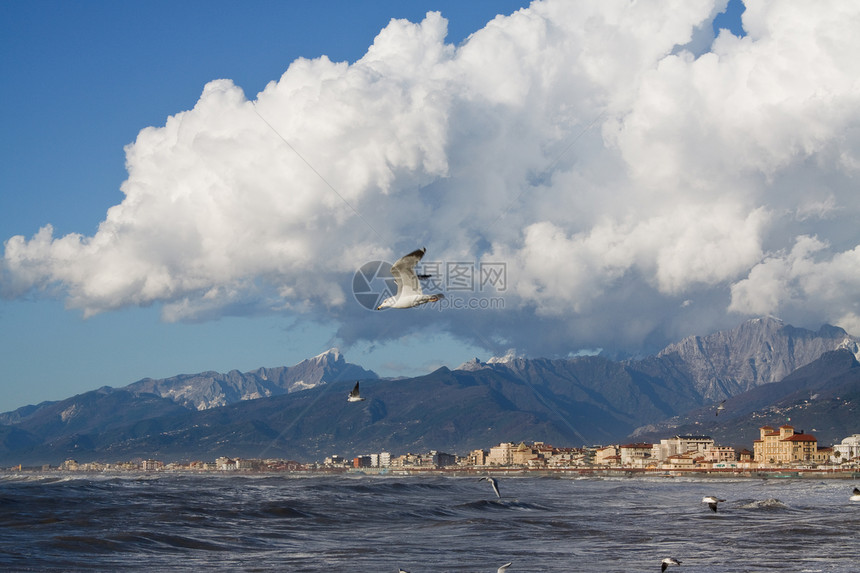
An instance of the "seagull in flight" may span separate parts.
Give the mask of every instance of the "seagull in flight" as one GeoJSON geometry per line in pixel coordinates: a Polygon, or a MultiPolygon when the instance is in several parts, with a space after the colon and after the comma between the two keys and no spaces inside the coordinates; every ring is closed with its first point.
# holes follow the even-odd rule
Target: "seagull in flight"
{"type": "Polygon", "coordinates": [[[661,572],[665,572],[666,568],[670,566],[680,566],[681,562],[671,557],[667,557],[662,560],[661,572]]]}
{"type": "Polygon", "coordinates": [[[485,481],[483,480],[489,481],[492,487],[498,498],[501,498],[500,494],[497,481],[494,477],[486,476],[481,478],[480,477],[479,481],[485,481]]]}
{"type": "Polygon", "coordinates": [[[360,396],[359,389],[359,382],[356,382],[355,386],[348,396],[348,402],[353,402],[364,401],[365,399],[360,396]]]}
{"type": "Polygon", "coordinates": [[[725,410],[725,408],[724,404],[726,400],[722,400],[716,409],[716,414],[714,415],[718,416],[721,411],[725,410]]]}
{"type": "Polygon", "coordinates": [[[713,512],[717,513],[717,504],[720,502],[724,502],[727,500],[718,498],[715,496],[706,496],[702,498],[702,503],[707,503],[709,507],[713,512]]]}
{"type": "Polygon", "coordinates": [[[505,573],[505,572],[512,564],[513,563],[509,562],[497,568],[497,573],[505,573]]]}
{"type": "MultiPolygon", "coordinates": [[[[391,272],[397,286],[397,293],[393,296],[387,298],[378,306],[377,310],[388,308],[403,309],[415,307],[424,304],[441,300],[445,295],[441,293],[424,294],[417,275],[414,270],[415,265],[419,262],[426,252],[426,248],[421,248],[402,257],[392,265],[391,272]]],[[[429,278],[425,274],[420,277],[429,278]]]]}
{"type": "Polygon", "coordinates": [[[860,501],[860,488],[856,487],[854,487],[852,496],[850,497],[850,501],[860,501]]]}

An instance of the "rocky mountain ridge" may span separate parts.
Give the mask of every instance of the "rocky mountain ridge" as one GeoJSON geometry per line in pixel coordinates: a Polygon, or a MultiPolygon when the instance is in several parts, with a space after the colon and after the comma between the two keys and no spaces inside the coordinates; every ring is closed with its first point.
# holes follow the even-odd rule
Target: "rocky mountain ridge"
{"type": "Polygon", "coordinates": [[[191,409],[201,410],[228,405],[240,401],[280,395],[311,388],[329,382],[352,379],[374,379],[379,377],[374,372],[348,362],[336,347],[290,367],[261,368],[245,373],[234,370],[227,373],[209,372],[190,375],[181,375],[160,380],[144,379],[123,388],[134,393],[149,393],[168,399],[191,409]]]}
{"type": "MultiPolygon", "coordinates": [[[[58,402],[26,407],[0,415],[0,463],[52,461],[58,457],[127,459],[136,456],[169,455],[173,457],[223,455],[254,457],[263,451],[302,460],[338,452],[386,450],[446,449],[459,452],[504,441],[536,440],[565,445],[616,443],[638,430],[700,410],[705,412],[719,399],[744,401],[743,387],[762,392],[760,400],[782,399],[773,380],[784,367],[807,366],[824,376],[837,363],[816,360],[834,350],[853,358],[858,341],[837,327],[823,327],[817,333],[789,326],[773,319],[759,319],[707,337],[690,337],[652,357],[618,362],[602,356],[584,356],[568,359],[526,359],[511,353],[499,359],[469,361],[453,371],[445,368],[417,378],[379,380],[375,373],[348,363],[336,349],[290,367],[257,370],[247,373],[208,373],[137,382],[123,388],[103,388],[58,402]],[[356,379],[361,379],[364,402],[348,404],[344,398],[356,379]]],[[[854,402],[830,402],[829,417],[836,419],[854,402]]],[[[848,392],[859,383],[860,369],[849,369],[848,392]]],[[[808,375],[802,384],[815,386],[815,375],[808,375]]],[[[851,419],[835,425],[833,431],[851,425],[851,419]]],[[[661,426],[660,431],[673,431],[679,424],[661,426]]]]}
{"type": "Polygon", "coordinates": [[[852,336],[839,327],[824,325],[817,332],[791,326],[776,318],[766,317],[748,320],[732,330],[722,331],[706,336],[691,336],[667,347],[658,354],[656,358],[667,358],[675,356],[684,364],[698,391],[707,399],[713,401],[721,400],[761,385],[776,382],[801,367],[812,362],[826,352],[845,348],[860,359],[860,339],[852,336]]]}
{"type": "MultiPolygon", "coordinates": [[[[655,356],[617,362],[635,371],[655,372],[667,369],[673,371],[672,375],[687,379],[703,403],[715,402],[747,391],[761,385],[777,382],[795,370],[816,360],[826,352],[845,348],[860,360],[860,338],[852,336],[840,327],[824,325],[817,332],[792,326],[774,317],[764,317],[749,320],[730,330],[717,332],[706,336],[690,336],[665,348],[655,356]]],[[[490,358],[486,363],[476,358],[458,366],[459,370],[503,369],[518,375],[525,375],[538,364],[552,363],[562,368],[593,357],[580,357],[562,360],[530,359],[517,356],[512,350],[503,356],[490,358]]]]}
{"type": "MultiPolygon", "coordinates": [[[[156,396],[188,409],[201,410],[226,406],[241,401],[283,395],[335,381],[378,378],[376,373],[346,361],[344,357],[336,347],[289,367],[261,368],[245,373],[235,370],[225,373],[211,371],[195,374],[185,374],[163,379],[146,378],[120,388],[103,387],[97,392],[104,393],[120,391],[136,396],[156,396]]],[[[46,402],[36,405],[28,405],[9,412],[0,413],[0,425],[15,425],[35,415],[42,410],[50,409],[59,402],[46,402]]]]}

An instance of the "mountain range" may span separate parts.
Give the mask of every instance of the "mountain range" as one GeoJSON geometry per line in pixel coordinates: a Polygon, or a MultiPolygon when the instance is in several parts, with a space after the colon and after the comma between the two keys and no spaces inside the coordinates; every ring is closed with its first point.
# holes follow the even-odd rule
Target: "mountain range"
{"type": "Polygon", "coordinates": [[[0,465],[57,463],[65,459],[113,461],[141,457],[168,459],[211,459],[223,455],[235,457],[284,457],[308,462],[333,454],[350,455],[380,451],[398,453],[437,450],[460,453],[506,441],[542,441],[560,445],[579,445],[670,437],[678,433],[709,433],[722,444],[750,447],[760,425],[802,424],[826,444],[860,430],[857,408],[860,403],[860,342],[840,328],[826,325],[816,332],[793,327],[771,317],[746,321],[733,330],[686,338],[651,357],[617,362],[598,355],[566,359],[518,358],[512,355],[483,362],[477,359],[415,378],[381,379],[373,372],[349,362],[335,349],[290,367],[177,376],[161,380],[145,379],[121,388],[106,387],[56,402],[48,402],[0,414],[0,465]],[[355,381],[360,380],[364,402],[348,403],[345,398],[355,381]],[[726,399],[724,413],[716,417],[714,404],[726,399]]]}

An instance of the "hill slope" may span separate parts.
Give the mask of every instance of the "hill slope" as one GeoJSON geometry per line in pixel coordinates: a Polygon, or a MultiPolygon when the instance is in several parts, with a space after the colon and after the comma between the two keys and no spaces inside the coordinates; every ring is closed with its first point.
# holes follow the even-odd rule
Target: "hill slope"
{"type": "Polygon", "coordinates": [[[719,416],[714,405],[695,410],[659,423],[642,427],[632,434],[633,439],[646,441],[669,437],[678,434],[708,434],[721,444],[751,447],[752,441],[759,438],[759,428],[764,425],[778,426],[789,424],[813,434],[818,438],[820,446],[830,445],[846,436],[860,431],[860,364],[850,350],[844,349],[825,353],[815,361],[793,372],[778,382],[754,388],[746,392],[727,399],[719,416]]]}

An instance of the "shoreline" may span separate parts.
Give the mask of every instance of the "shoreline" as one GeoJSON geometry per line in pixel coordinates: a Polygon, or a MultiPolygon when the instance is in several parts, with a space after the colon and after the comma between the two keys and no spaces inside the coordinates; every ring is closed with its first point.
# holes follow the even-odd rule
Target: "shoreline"
{"type": "Polygon", "coordinates": [[[677,477],[740,478],[761,479],[860,479],[860,470],[854,469],[767,468],[755,469],[729,468],[697,468],[668,470],[652,468],[547,468],[536,469],[522,468],[471,467],[467,468],[348,468],[345,473],[353,475],[377,475],[410,476],[428,475],[475,476],[491,475],[495,476],[548,477],[641,477],[670,479],[677,477]]]}
{"type": "Polygon", "coordinates": [[[124,470],[91,471],[83,470],[0,470],[1,477],[27,476],[67,477],[78,476],[94,476],[129,477],[142,476],[152,477],[172,475],[176,476],[251,477],[284,476],[289,477],[348,476],[413,477],[429,476],[478,477],[489,475],[510,477],[609,478],[657,478],[670,479],[678,477],[696,478],[737,479],[837,479],[860,480],[860,469],[764,468],[753,469],[741,468],[696,468],[667,470],[652,468],[544,468],[463,467],[426,468],[415,467],[411,468],[319,468],[303,470],[266,471],[252,470],[160,470],[146,471],[124,470]]]}

